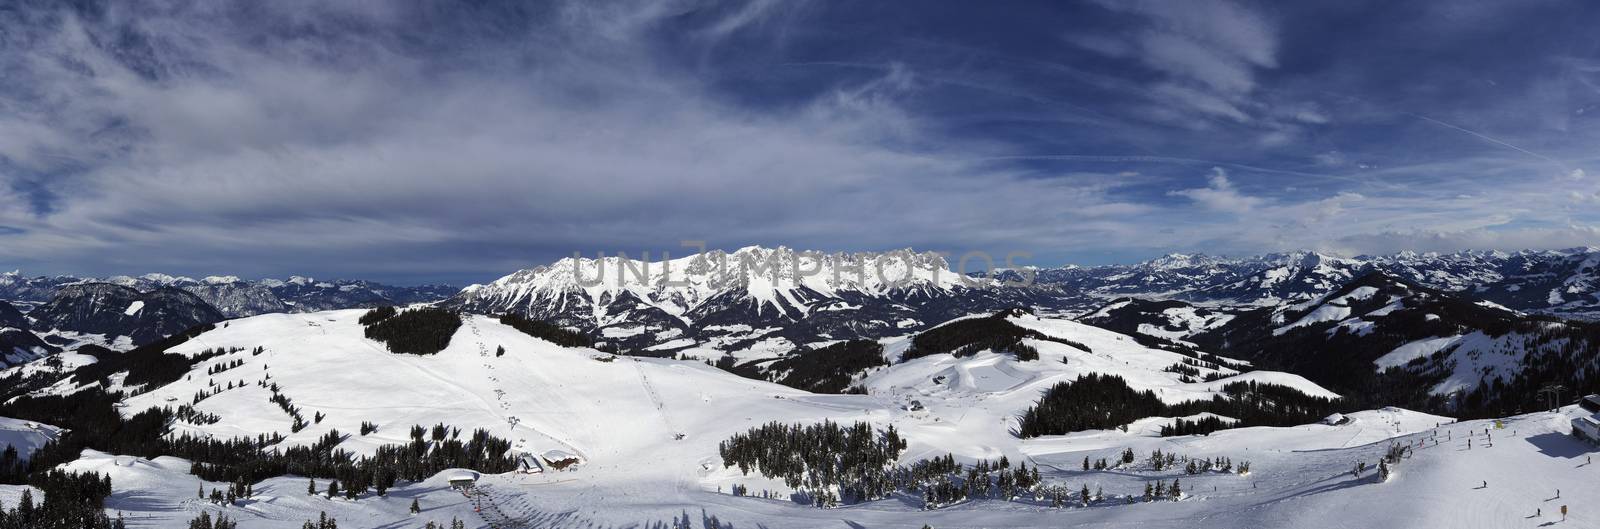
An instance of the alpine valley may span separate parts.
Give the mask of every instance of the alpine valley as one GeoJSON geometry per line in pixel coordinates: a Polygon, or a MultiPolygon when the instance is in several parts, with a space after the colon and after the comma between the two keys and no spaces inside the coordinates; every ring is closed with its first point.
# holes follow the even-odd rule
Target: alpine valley
{"type": "Polygon", "coordinates": [[[1591,411],[1575,404],[1600,385],[1600,249],[1337,257],[1305,252],[1233,258],[1175,254],[1133,265],[1005,269],[968,273],[932,252],[831,253],[750,247],[657,261],[616,256],[564,259],[463,288],[386,285],[365,281],[194,279],[156,274],[95,278],[0,275],[0,441],[0,527],[35,527],[28,520],[71,520],[58,527],[301,527],[785,527],[1502,527],[1528,525],[1529,506],[1564,488],[1576,527],[1600,525],[1587,457],[1594,446],[1569,434],[1591,411]]]}

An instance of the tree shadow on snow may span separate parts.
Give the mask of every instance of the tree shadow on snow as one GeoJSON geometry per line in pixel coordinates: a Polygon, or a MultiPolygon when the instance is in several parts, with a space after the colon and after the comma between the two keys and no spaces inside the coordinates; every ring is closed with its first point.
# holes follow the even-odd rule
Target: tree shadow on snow
{"type": "Polygon", "coordinates": [[[1299,494],[1302,496],[1311,496],[1319,494],[1341,490],[1366,484],[1373,483],[1372,479],[1364,477],[1362,478],[1355,478],[1308,489],[1299,494]]]}

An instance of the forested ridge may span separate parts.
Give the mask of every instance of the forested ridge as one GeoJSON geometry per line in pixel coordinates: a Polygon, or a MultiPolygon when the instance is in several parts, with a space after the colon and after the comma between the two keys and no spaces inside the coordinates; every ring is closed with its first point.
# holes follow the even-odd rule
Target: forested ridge
{"type": "Polygon", "coordinates": [[[1223,385],[1223,395],[1216,395],[1209,399],[1167,405],[1152,390],[1135,391],[1120,376],[1089,373],[1069,382],[1060,382],[1048,389],[1038,402],[1019,417],[1019,435],[1023,438],[1071,433],[1076,431],[1118,428],[1141,418],[1162,416],[1175,417],[1211,413],[1237,419],[1237,424],[1214,419],[1177,424],[1163,429],[1163,435],[1201,434],[1231,426],[1283,426],[1309,423],[1346,408],[1349,404],[1342,401],[1309,396],[1287,386],[1249,381],[1234,382],[1223,385]]]}
{"type": "Polygon", "coordinates": [[[451,310],[435,308],[422,308],[410,309],[396,313],[392,307],[381,307],[372,310],[362,316],[366,337],[383,343],[391,352],[407,354],[426,355],[436,354],[448,346],[454,334],[462,324],[460,313],[451,310]]]}
{"type": "Polygon", "coordinates": [[[901,362],[935,354],[951,354],[958,357],[968,356],[984,350],[1013,354],[1019,361],[1037,360],[1039,355],[1036,349],[1022,342],[1025,338],[1060,343],[1090,353],[1089,347],[1077,342],[1052,336],[1018,326],[1008,321],[1008,317],[1029,313],[1026,309],[1015,308],[1001,311],[989,316],[956,320],[923,332],[913,338],[911,346],[901,355],[901,362]]]}

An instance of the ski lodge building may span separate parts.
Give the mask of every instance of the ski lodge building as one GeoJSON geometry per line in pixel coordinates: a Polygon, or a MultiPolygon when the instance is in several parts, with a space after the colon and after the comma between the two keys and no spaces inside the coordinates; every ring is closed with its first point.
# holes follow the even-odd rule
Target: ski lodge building
{"type": "Polygon", "coordinates": [[[1572,435],[1596,443],[1600,443],[1600,395],[1588,395],[1579,401],[1580,408],[1590,414],[1572,419],[1572,435]]]}

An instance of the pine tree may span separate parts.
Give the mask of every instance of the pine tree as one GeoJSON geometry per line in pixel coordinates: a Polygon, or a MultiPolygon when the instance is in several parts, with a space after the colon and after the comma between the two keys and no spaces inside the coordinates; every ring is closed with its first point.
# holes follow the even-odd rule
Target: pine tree
{"type": "Polygon", "coordinates": [[[1182,495],[1182,490],[1180,486],[1179,480],[1175,478],[1174,481],[1169,490],[1169,493],[1174,500],[1175,501],[1181,499],[1182,495]]]}
{"type": "Polygon", "coordinates": [[[1153,490],[1152,485],[1148,482],[1145,482],[1143,498],[1145,502],[1152,501],[1153,497],[1153,490]]]}
{"type": "Polygon", "coordinates": [[[308,486],[308,495],[316,495],[317,493],[315,482],[315,478],[310,478],[308,486]]]}
{"type": "Polygon", "coordinates": [[[420,513],[421,511],[420,505],[417,499],[414,498],[411,504],[410,509],[410,513],[414,515],[420,513]]]}
{"type": "Polygon", "coordinates": [[[1083,460],[1082,466],[1082,470],[1086,471],[1090,470],[1090,462],[1089,457],[1085,456],[1083,460]]]}
{"type": "Polygon", "coordinates": [[[340,488],[339,486],[339,482],[336,480],[329,483],[327,490],[327,498],[332,499],[339,495],[340,488]]]}

